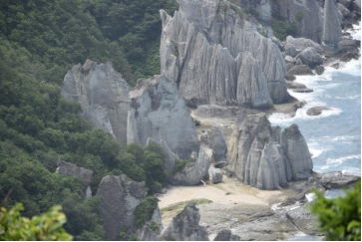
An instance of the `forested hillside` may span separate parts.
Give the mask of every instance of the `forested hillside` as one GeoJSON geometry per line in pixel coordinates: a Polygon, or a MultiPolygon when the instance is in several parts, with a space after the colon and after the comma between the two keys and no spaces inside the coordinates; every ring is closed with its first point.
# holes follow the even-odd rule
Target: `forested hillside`
{"type": "Polygon", "coordinates": [[[78,240],[102,240],[104,234],[97,207],[97,198],[85,200],[84,188],[80,182],[72,178],[61,176],[55,173],[57,159],[62,159],[95,171],[92,187],[94,194],[103,175],[124,173],[136,181],[145,181],[151,195],[165,184],[167,175],[162,172],[164,156],[157,146],[151,146],[145,149],[136,146],[122,147],[110,135],[98,130],[92,129],[90,124],[78,116],[80,109],[79,105],[65,100],[60,95],[60,85],[66,72],[72,65],[83,62],[88,58],[98,61],[112,61],[115,67],[132,84],[140,77],[145,77],[159,72],[159,42],[160,30],[159,9],[163,8],[170,11],[176,8],[175,0],[142,1],[86,0],[63,0],[51,1],[39,0],[17,1],[4,0],[0,2],[0,167],[0,201],[2,206],[10,207],[17,202],[22,202],[25,208],[24,215],[31,216],[47,211],[52,205],[61,204],[68,219],[65,229],[78,240]]]}

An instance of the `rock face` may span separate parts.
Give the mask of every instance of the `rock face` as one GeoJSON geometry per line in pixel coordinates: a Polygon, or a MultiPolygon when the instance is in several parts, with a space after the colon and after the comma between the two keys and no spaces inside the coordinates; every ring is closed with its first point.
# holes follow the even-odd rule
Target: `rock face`
{"type": "Polygon", "coordinates": [[[96,128],[100,128],[109,133],[119,141],[122,143],[126,143],[127,124],[127,114],[129,106],[129,100],[128,96],[129,86],[120,73],[116,72],[110,63],[102,64],[87,60],[82,67],[81,64],[74,66],[65,76],[62,88],[62,95],[67,99],[79,102],[83,112],[83,116],[93,124],[96,128]]]}
{"type": "Polygon", "coordinates": [[[168,80],[163,76],[159,76],[152,79],[145,80],[138,84],[135,90],[130,92],[129,96],[132,101],[130,110],[128,114],[128,123],[127,144],[136,143],[145,146],[150,138],[159,143],[164,142],[172,152],[182,159],[188,159],[192,152],[198,152],[198,143],[195,126],[185,102],[179,93],[176,84],[168,80]]]}
{"type": "Polygon", "coordinates": [[[173,185],[186,185],[188,186],[200,184],[201,180],[206,176],[207,176],[208,172],[211,162],[212,150],[207,147],[208,146],[202,145],[201,144],[198,156],[195,162],[189,163],[186,166],[183,170],[177,173],[173,176],[171,181],[173,185]]]}
{"type": "Polygon", "coordinates": [[[235,235],[232,234],[230,230],[224,229],[220,231],[215,238],[214,241],[239,241],[242,239],[239,236],[235,235]]]}
{"type": "Polygon", "coordinates": [[[321,113],[325,110],[329,110],[328,108],[320,106],[315,106],[317,107],[313,107],[307,110],[307,115],[313,116],[317,116],[321,114],[323,114],[321,113]]]}
{"type": "Polygon", "coordinates": [[[323,52],[323,48],[317,43],[312,40],[304,38],[293,38],[292,36],[288,36],[286,39],[284,48],[286,53],[291,56],[294,57],[305,49],[310,47],[316,49],[316,50],[319,54],[323,52]]]}
{"type": "Polygon", "coordinates": [[[295,58],[299,58],[302,62],[302,63],[307,65],[312,68],[317,67],[315,66],[319,65],[323,64],[323,59],[321,55],[319,54],[318,53],[316,49],[312,47],[309,47],[305,49],[295,58]]]}
{"type": "Polygon", "coordinates": [[[209,169],[209,178],[212,183],[215,184],[221,183],[223,179],[223,175],[221,171],[221,169],[213,167],[212,165],[209,169]]]}
{"type": "Polygon", "coordinates": [[[335,0],[325,0],[324,11],[324,25],[322,39],[323,44],[332,48],[338,48],[338,43],[340,39],[341,35],[341,26],[339,17],[338,12],[338,8],[335,0]]]}
{"type": "Polygon", "coordinates": [[[172,17],[161,11],[162,29],[161,46],[160,50],[161,58],[161,73],[178,84],[181,93],[190,105],[209,104],[216,104],[225,105],[232,104],[245,105],[254,108],[267,108],[271,106],[272,102],[277,103],[288,101],[290,97],[286,90],[285,76],[286,70],[283,58],[277,46],[269,39],[265,38],[256,31],[254,26],[241,16],[239,7],[223,0],[212,1],[208,0],[179,0],[180,8],[172,17]]]}
{"type": "Polygon", "coordinates": [[[133,226],[134,212],[137,206],[143,201],[147,194],[147,190],[144,182],[137,182],[130,180],[125,174],[120,176],[106,176],[101,180],[97,194],[100,198],[100,213],[103,220],[106,240],[117,240],[119,237],[120,228],[130,228],[133,226]]]}
{"type": "Polygon", "coordinates": [[[177,215],[172,221],[171,225],[166,229],[162,236],[165,240],[174,241],[209,241],[208,236],[205,228],[199,225],[200,217],[199,210],[196,208],[195,203],[189,203],[182,212],[177,215]]]}
{"type": "Polygon", "coordinates": [[[314,0],[268,0],[271,4],[272,8],[272,13],[273,17],[277,18],[281,18],[285,20],[285,21],[294,22],[297,28],[297,35],[301,37],[307,38],[319,43],[321,42],[321,34],[323,27],[323,18],[321,9],[318,3],[318,1],[314,0]]]}
{"type": "Polygon", "coordinates": [[[289,181],[293,181],[307,179],[312,173],[313,166],[310,154],[306,142],[295,124],[283,131],[278,127],[272,128],[269,122],[264,114],[256,114],[254,115],[249,115],[242,120],[229,141],[229,157],[230,165],[227,166],[227,170],[233,174],[244,183],[254,186],[260,189],[279,189],[286,186],[289,181]]]}
{"type": "Polygon", "coordinates": [[[58,160],[57,164],[58,166],[56,170],[56,172],[62,175],[67,176],[73,177],[81,181],[85,186],[89,186],[92,180],[93,171],[82,167],[78,167],[77,165],[67,162],[63,160],[58,160]]]}

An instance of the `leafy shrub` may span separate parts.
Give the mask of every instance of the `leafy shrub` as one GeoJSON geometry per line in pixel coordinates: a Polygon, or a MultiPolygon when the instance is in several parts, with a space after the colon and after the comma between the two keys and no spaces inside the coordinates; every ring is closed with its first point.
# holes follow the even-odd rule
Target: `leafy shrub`
{"type": "Polygon", "coordinates": [[[316,191],[317,198],[314,203],[311,207],[311,211],[318,217],[320,222],[321,230],[326,233],[326,240],[358,241],[362,240],[361,239],[361,182],[359,181],[354,187],[354,188],[347,191],[345,196],[332,199],[328,199],[323,196],[324,195],[316,191]]]}
{"type": "Polygon", "coordinates": [[[154,211],[157,208],[158,204],[158,200],[157,198],[153,196],[149,196],[140,204],[139,204],[135,210],[134,214],[135,216],[134,224],[137,228],[141,228],[145,223],[151,219],[154,211]]]}
{"type": "Polygon", "coordinates": [[[288,35],[290,35],[295,36],[297,32],[297,27],[296,23],[292,22],[288,22],[279,20],[274,20],[272,23],[272,28],[276,37],[281,40],[285,40],[288,35]]]}

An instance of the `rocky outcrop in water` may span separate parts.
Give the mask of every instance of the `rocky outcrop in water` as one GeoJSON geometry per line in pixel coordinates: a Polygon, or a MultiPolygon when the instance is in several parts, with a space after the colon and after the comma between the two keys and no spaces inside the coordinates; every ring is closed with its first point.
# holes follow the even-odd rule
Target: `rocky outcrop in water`
{"type": "Polygon", "coordinates": [[[134,220],[134,212],[137,206],[143,201],[147,194],[147,189],[144,182],[137,182],[130,180],[125,174],[120,176],[106,176],[101,180],[97,194],[100,199],[100,213],[104,224],[105,236],[105,240],[116,240],[119,238],[120,228],[132,228],[134,220]]]}
{"type": "Polygon", "coordinates": [[[244,105],[256,108],[269,108],[273,103],[279,103],[289,101],[290,97],[286,90],[285,76],[286,68],[281,53],[272,40],[265,38],[255,30],[255,26],[245,20],[239,7],[223,0],[212,1],[208,0],[196,1],[179,0],[180,8],[172,17],[161,11],[162,31],[160,54],[161,54],[161,73],[178,84],[181,93],[190,105],[209,104],[219,104],[224,105],[233,104],[244,105]]]}
{"type": "Polygon", "coordinates": [[[165,231],[162,236],[165,240],[174,241],[208,241],[208,235],[205,228],[199,225],[200,217],[199,211],[196,207],[195,203],[188,203],[181,213],[178,214],[172,221],[169,227],[165,231]]]}
{"type": "Polygon", "coordinates": [[[322,43],[327,46],[335,49],[338,48],[338,43],[340,39],[341,35],[341,26],[339,17],[338,12],[338,8],[336,2],[336,0],[325,0],[324,11],[324,25],[322,39],[322,43]]]}
{"type": "Polygon", "coordinates": [[[283,131],[278,127],[272,127],[264,114],[257,114],[253,115],[249,115],[241,121],[229,140],[229,158],[230,164],[226,169],[243,182],[261,189],[279,189],[286,186],[288,182],[293,181],[307,179],[312,173],[313,166],[310,154],[306,143],[297,126],[293,125],[283,131]]]}
{"type": "Polygon", "coordinates": [[[83,65],[75,65],[66,75],[62,87],[62,94],[66,99],[78,102],[82,108],[83,116],[93,124],[96,128],[100,128],[109,133],[115,138],[122,143],[126,143],[127,123],[127,114],[129,106],[129,101],[128,96],[129,86],[126,81],[122,78],[122,75],[114,70],[111,63],[99,64],[88,59],[83,65]]]}

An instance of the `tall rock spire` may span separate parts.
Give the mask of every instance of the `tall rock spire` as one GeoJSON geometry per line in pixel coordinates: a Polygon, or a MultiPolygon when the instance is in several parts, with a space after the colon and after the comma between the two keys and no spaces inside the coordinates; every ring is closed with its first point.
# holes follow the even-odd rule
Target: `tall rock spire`
{"type": "Polygon", "coordinates": [[[327,46],[334,48],[338,48],[338,43],[340,39],[341,33],[341,25],[339,20],[338,13],[337,5],[335,0],[327,0],[325,1],[324,10],[324,23],[322,39],[322,43],[327,46]]]}

